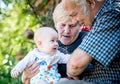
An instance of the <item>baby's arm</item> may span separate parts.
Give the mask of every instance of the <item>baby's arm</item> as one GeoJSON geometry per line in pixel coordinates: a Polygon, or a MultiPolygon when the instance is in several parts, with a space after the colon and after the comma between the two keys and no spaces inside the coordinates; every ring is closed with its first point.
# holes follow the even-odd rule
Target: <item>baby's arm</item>
{"type": "Polygon", "coordinates": [[[11,73],[11,77],[13,78],[17,78],[20,73],[22,72],[25,66],[24,63],[24,59],[23,59],[19,62],[18,63],[12,70],[11,73]]]}
{"type": "Polygon", "coordinates": [[[65,65],[68,61],[71,55],[69,54],[65,54],[59,51],[58,52],[59,57],[60,55],[60,60],[58,62],[59,64],[64,63],[65,65]]]}
{"type": "Polygon", "coordinates": [[[14,70],[13,72],[12,70],[11,77],[13,78],[17,78],[19,76],[20,72],[19,70],[14,70]]]}
{"type": "Polygon", "coordinates": [[[25,68],[29,62],[31,57],[31,54],[29,52],[22,60],[18,62],[16,66],[12,69],[11,73],[11,77],[15,78],[18,77],[18,76],[25,68]]]}
{"type": "Polygon", "coordinates": [[[27,64],[23,62],[25,62],[24,59],[19,62],[18,63],[12,70],[11,73],[11,77],[16,78],[17,78],[19,74],[23,71],[26,65],[27,64]]]}

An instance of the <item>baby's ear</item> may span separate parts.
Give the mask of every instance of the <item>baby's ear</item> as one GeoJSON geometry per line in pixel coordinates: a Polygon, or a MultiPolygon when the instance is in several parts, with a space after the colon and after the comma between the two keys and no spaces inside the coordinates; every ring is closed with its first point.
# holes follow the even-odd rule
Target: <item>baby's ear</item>
{"type": "Polygon", "coordinates": [[[38,41],[37,44],[40,45],[43,43],[40,41],[38,41]]]}

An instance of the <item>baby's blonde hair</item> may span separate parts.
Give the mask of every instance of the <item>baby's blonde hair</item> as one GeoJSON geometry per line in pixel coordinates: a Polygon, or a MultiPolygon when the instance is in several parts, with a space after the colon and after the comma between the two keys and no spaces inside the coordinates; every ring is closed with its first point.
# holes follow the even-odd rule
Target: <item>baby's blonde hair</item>
{"type": "Polygon", "coordinates": [[[62,5],[62,3],[59,3],[56,7],[53,13],[53,18],[55,26],[57,23],[61,21],[66,22],[71,20],[71,19],[67,14],[63,8],[62,5]]]}

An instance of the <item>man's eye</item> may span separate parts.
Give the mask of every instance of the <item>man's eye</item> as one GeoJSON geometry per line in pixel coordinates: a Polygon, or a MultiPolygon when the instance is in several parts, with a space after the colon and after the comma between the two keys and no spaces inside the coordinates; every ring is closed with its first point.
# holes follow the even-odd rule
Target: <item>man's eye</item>
{"type": "Polygon", "coordinates": [[[69,16],[72,17],[73,17],[77,15],[77,13],[74,13],[69,16]]]}

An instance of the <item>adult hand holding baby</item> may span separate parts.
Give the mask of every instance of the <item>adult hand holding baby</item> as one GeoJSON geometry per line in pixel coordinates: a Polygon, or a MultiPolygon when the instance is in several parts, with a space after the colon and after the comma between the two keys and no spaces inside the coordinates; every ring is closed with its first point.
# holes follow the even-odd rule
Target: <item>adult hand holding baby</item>
{"type": "MultiPolygon", "coordinates": [[[[23,73],[22,78],[23,84],[25,81],[25,80],[29,79],[36,75],[38,73],[39,73],[40,70],[39,69],[40,66],[38,66],[39,64],[37,62],[33,61],[29,63],[25,69],[23,73]]],[[[25,84],[27,84],[26,82],[25,84]]]]}

